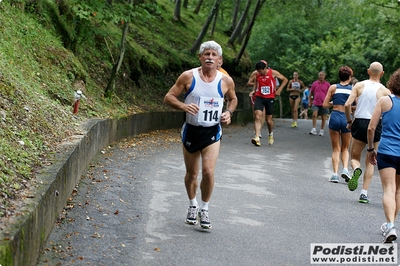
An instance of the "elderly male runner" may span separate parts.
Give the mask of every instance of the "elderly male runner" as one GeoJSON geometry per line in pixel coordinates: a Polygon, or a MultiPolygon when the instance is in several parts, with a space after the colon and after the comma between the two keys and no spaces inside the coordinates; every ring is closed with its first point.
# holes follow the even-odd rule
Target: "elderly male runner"
{"type": "MultiPolygon", "coordinates": [[[[354,170],[351,178],[348,183],[348,187],[350,191],[356,190],[358,186],[358,180],[362,173],[361,165],[360,161],[362,152],[368,143],[367,138],[368,126],[371,119],[374,108],[379,98],[390,94],[390,92],[384,85],[379,82],[384,73],[382,64],[373,61],[367,71],[370,79],[356,83],[353,87],[350,95],[345,104],[346,117],[348,124],[348,128],[351,129],[352,138],[351,151],[351,165],[354,170]],[[357,104],[354,116],[354,122],[351,118],[351,106],[357,98],[357,104]]],[[[365,170],[363,182],[363,188],[360,193],[359,202],[362,203],[369,203],[369,198],[367,193],[374,171],[374,166],[369,161],[367,157],[365,160],[365,170]]],[[[380,140],[381,130],[382,130],[380,121],[376,128],[374,140],[374,148],[377,149],[380,140]]]]}
{"type": "Polygon", "coordinates": [[[186,221],[187,224],[196,225],[199,217],[201,228],[210,229],[211,225],[208,212],[208,207],[214,185],[214,171],[220,148],[220,141],[222,134],[222,130],[221,123],[226,125],[231,123],[231,117],[237,106],[237,100],[235,92],[235,87],[233,79],[217,70],[218,66],[222,59],[222,49],[220,45],[214,41],[208,41],[201,44],[199,51],[199,58],[201,66],[186,71],[181,74],[164,98],[164,102],[175,109],[181,110],[186,113],[186,120],[183,125],[181,133],[181,137],[183,146],[183,154],[186,170],[184,181],[189,201],[189,206],[186,221]],[[199,172],[200,158],[202,167],[202,178],[200,184],[201,196],[200,207],[196,198],[196,193],[198,185],[197,177],[199,172]],[[184,103],[177,98],[184,92],[184,103]],[[225,110],[223,110],[224,100],[224,96],[226,96],[227,101],[225,110]]]}

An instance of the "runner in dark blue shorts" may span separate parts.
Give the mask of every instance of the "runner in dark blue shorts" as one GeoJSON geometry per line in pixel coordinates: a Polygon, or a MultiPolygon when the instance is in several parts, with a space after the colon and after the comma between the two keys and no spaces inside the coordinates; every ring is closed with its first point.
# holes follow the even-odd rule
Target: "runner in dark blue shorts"
{"type": "Polygon", "coordinates": [[[332,106],[332,112],[329,118],[329,122],[328,124],[330,137],[332,148],[332,161],[333,173],[329,181],[335,183],[339,183],[339,177],[338,173],[340,160],[342,162],[343,168],[341,176],[347,182],[351,179],[348,171],[349,149],[351,139],[351,135],[350,131],[347,127],[345,109],[344,105],[351,92],[352,86],[350,82],[353,72],[351,68],[347,66],[342,66],[339,70],[340,83],[334,84],[329,87],[326,97],[325,97],[321,111],[326,109],[332,106]]]}
{"type": "Polygon", "coordinates": [[[219,124],[214,126],[208,127],[194,126],[184,122],[181,133],[181,137],[183,145],[188,152],[193,153],[199,151],[212,144],[220,140],[222,136],[222,129],[219,124]]]}

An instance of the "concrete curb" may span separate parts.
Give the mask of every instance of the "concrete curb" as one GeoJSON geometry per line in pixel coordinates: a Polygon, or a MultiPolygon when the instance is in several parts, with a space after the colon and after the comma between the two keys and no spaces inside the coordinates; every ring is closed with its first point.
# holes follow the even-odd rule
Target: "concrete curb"
{"type": "MultiPolygon", "coordinates": [[[[21,210],[21,215],[10,218],[6,228],[0,232],[0,266],[23,266],[36,265],[40,250],[51,232],[58,216],[62,212],[69,197],[93,158],[100,150],[111,143],[126,138],[130,138],[140,134],[156,130],[163,130],[181,127],[184,119],[183,112],[165,112],[138,114],[117,119],[91,119],[83,127],[84,134],[71,137],[68,143],[63,144],[59,149],[54,162],[51,166],[45,167],[37,177],[37,186],[32,194],[27,195],[21,210]]],[[[253,120],[249,98],[247,93],[236,93],[240,104],[233,116],[232,123],[243,123],[253,120]]]]}
{"type": "Polygon", "coordinates": [[[49,167],[45,167],[37,178],[38,185],[33,194],[28,195],[21,210],[21,215],[11,219],[6,228],[0,232],[0,265],[4,266],[13,265],[36,265],[40,250],[51,231],[58,216],[62,211],[74,188],[78,183],[82,174],[87,168],[93,157],[103,148],[113,142],[151,131],[181,127],[183,120],[183,112],[165,112],[163,113],[153,113],[139,114],[117,119],[94,119],[87,122],[84,126],[84,135],[75,136],[61,146],[53,165],[49,167]]]}

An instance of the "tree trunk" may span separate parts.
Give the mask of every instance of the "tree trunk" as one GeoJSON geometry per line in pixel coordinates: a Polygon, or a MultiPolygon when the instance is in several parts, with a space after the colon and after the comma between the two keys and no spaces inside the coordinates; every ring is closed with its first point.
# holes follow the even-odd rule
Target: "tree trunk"
{"type": "Polygon", "coordinates": [[[180,21],[181,19],[180,13],[182,12],[180,12],[181,8],[181,0],[176,0],[175,9],[173,19],[175,21],[180,21]]]}
{"type": "Polygon", "coordinates": [[[204,1],[205,0],[199,0],[198,5],[197,4],[195,11],[194,9],[194,14],[198,14],[202,5],[204,1]]]}
{"type": "Polygon", "coordinates": [[[267,0],[258,0],[255,8],[254,11],[253,15],[249,24],[248,30],[244,41],[243,40],[242,46],[236,58],[235,59],[235,63],[237,63],[238,64],[240,60],[243,55],[250,37],[252,28],[254,24],[256,18],[262,6],[265,2],[267,0]]]}
{"type": "Polygon", "coordinates": [[[210,32],[211,35],[213,36],[215,29],[216,24],[218,15],[220,8],[217,8],[216,13],[215,13],[213,22],[210,32]]]}
{"type": "MultiPolygon", "coordinates": [[[[114,65],[111,72],[110,78],[108,82],[107,86],[104,92],[104,96],[108,98],[109,97],[111,97],[113,91],[115,86],[115,79],[122,64],[124,58],[126,39],[128,32],[129,27],[129,23],[130,22],[126,21],[123,28],[123,32],[121,40],[119,56],[117,61],[114,65]]],[[[129,0],[129,5],[133,5],[133,0],[129,0]]]]}
{"type": "Polygon", "coordinates": [[[212,20],[215,15],[222,0],[215,0],[214,6],[213,6],[211,11],[209,15],[207,20],[203,26],[203,27],[196,40],[192,47],[190,48],[189,52],[193,54],[198,50],[204,37],[205,36],[209,26],[211,24],[212,20]]]}
{"type": "Polygon", "coordinates": [[[187,9],[188,5],[188,1],[190,0],[184,0],[183,3],[183,8],[187,9]]]}
{"type": "Polygon", "coordinates": [[[248,24],[244,30],[241,30],[241,32],[237,37],[235,41],[237,43],[242,43],[243,41],[243,40],[247,34],[247,33],[249,30],[250,25],[248,24]]]}
{"type": "Polygon", "coordinates": [[[237,19],[239,10],[240,2],[240,0],[236,0],[233,13],[232,18],[232,23],[230,29],[232,32],[236,27],[237,19]]]}
{"type": "MultiPolygon", "coordinates": [[[[242,30],[243,26],[248,14],[251,4],[252,0],[248,0],[244,11],[235,29],[232,33],[228,41],[228,44],[232,46],[233,46],[235,41],[240,34],[242,30]]],[[[256,7],[257,9],[257,6],[256,7]]]]}

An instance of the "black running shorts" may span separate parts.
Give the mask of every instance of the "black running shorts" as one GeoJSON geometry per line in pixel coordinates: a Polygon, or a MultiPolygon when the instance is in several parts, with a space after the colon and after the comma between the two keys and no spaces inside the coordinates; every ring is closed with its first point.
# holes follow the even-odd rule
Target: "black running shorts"
{"type": "MultiPolygon", "coordinates": [[[[367,137],[368,127],[370,120],[371,119],[366,119],[356,118],[353,122],[351,129],[351,133],[353,138],[368,144],[367,137]]],[[[381,121],[380,120],[376,128],[374,138],[374,143],[379,142],[381,137],[382,127],[381,121]]]]}
{"type": "Polygon", "coordinates": [[[266,116],[267,115],[272,115],[274,110],[274,98],[264,98],[257,96],[256,97],[254,105],[254,110],[258,110],[263,111],[265,107],[266,116]]]}
{"type": "Polygon", "coordinates": [[[219,141],[222,136],[222,128],[220,124],[214,126],[208,127],[194,126],[184,122],[181,133],[181,137],[183,145],[188,152],[193,153],[201,150],[214,143],[219,141]]]}

